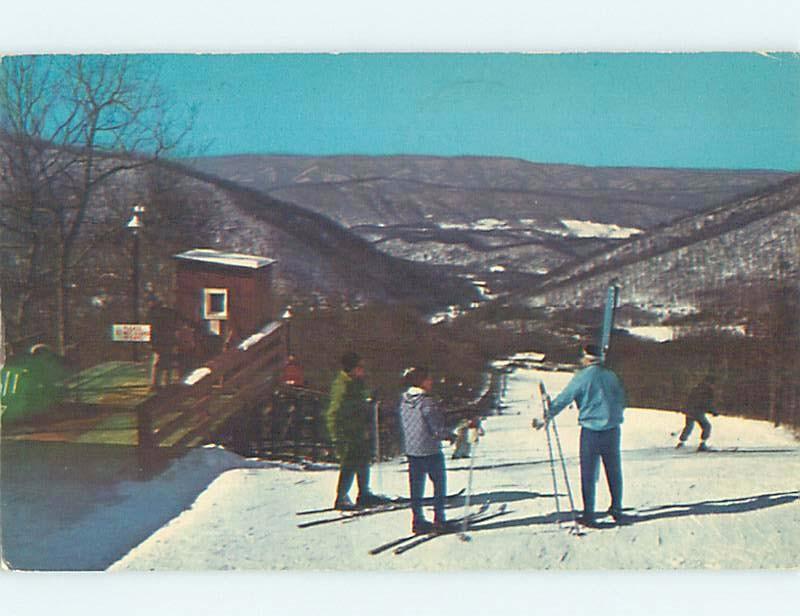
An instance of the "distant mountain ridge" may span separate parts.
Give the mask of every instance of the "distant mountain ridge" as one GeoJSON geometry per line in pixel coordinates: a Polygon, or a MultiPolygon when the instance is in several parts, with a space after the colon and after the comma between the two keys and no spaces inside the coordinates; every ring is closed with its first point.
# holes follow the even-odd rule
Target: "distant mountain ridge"
{"type": "Polygon", "coordinates": [[[363,224],[404,224],[424,221],[426,215],[434,215],[436,220],[467,221],[494,215],[501,209],[507,217],[535,218],[551,222],[565,217],[623,226],[647,228],[689,212],[703,210],[742,194],[756,191],[781,181],[791,175],[786,172],[594,167],[533,163],[518,159],[486,157],[387,156],[383,157],[339,156],[322,157],[241,155],[237,156],[200,158],[187,161],[194,168],[269,193],[326,215],[347,226],[363,224]]]}
{"type": "Polygon", "coordinates": [[[217,206],[211,214],[216,222],[217,243],[243,252],[254,251],[276,258],[283,285],[291,293],[303,295],[339,296],[347,301],[358,302],[377,299],[410,302],[426,308],[475,298],[475,289],[470,283],[456,277],[443,275],[440,271],[427,265],[396,258],[379,250],[335,221],[289,202],[277,199],[251,188],[174,163],[161,162],[167,169],[192,181],[199,182],[215,194],[217,206]]]}
{"type": "MultiPolygon", "coordinates": [[[[800,256],[800,176],[785,173],[640,169],[601,169],[559,165],[539,165],[511,159],[411,157],[240,157],[193,161],[161,161],[150,166],[160,178],[151,177],[147,168],[129,170],[94,195],[89,219],[99,231],[101,222],[118,234],[124,203],[148,203],[145,242],[151,261],[148,275],[167,287],[169,253],[202,246],[277,258],[276,284],[281,295],[357,303],[375,300],[412,302],[429,309],[476,300],[478,287],[534,304],[572,304],[593,300],[612,276],[620,278],[631,301],[644,304],[694,296],[701,291],[722,286],[737,278],[767,275],[780,260],[797,269],[800,256]],[[156,239],[170,236],[169,246],[156,239]],[[644,231],[625,240],[627,232],[644,231]]],[[[104,272],[123,272],[128,266],[117,235],[98,234],[85,240],[96,245],[80,272],[80,287],[88,296],[127,292],[121,275],[113,290],[98,277],[104,272]]],[[[8,263],[24,263],[24,257],[6,253],[8,263]]]]}
{"type": "Polygon", "coordinates": [[[596,253],[580,263],[567,265],[552,272],[532,293],[532,303],[537,305],[601,303],[606,283],[615,278],[624,290],[622,297],[624,302],[644,305],[656,303],[692,303],[702,296],[761,280],[791,277],[797,281],[800,273],[800,175],[795,175],[762,191],[698,214],[690,215],[631,239],[610,250],[596,253]]]}
{"type": "Polygon", "coordinates": [[[587,256],[613,248],[624,241],[625,234],[612,234],[613,226],[628,230],[628,234],[648,229],[767,190],[792,176],[786,172],[633,168],[602,168],[532,163],[519,159],[478,157],[389,156],[385,157],[349,156],[314,157],[245,155],[217,158],[203,158],[187,161],[194,169],[297,205],[337,221],[388,254],[414,261],[451,267],[464,274],[488,278],[493,289],[510,291],[520,282],[533,285],[554,270],[579,263],[587,256]],[[574,231],[584,222],[583,229],[596,229],[595,235],[574,231]]]}

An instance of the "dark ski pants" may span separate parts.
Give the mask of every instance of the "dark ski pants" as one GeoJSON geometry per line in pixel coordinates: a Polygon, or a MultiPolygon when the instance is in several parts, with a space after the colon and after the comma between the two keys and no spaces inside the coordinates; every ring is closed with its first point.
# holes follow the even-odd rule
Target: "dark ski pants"
{"type": "Polygon", "coordinates": [[[352,486],[354,477],[357,477],[358,491],[358,497],[369,495],[369,482],[370,476],[369,463],[365,463],[357,466],[351,466],[343,464],[340,467],[340,471],[338,480],[336,501],[341,502],[345,501],[352,486]]]}
{"type": "Polygon", "coordinates": [[[621,431],[618,427],[609,430],[599,431],[582,428],[580,436],[580,460],[582,492],[584,505],[584,518],[593,520],[595,513],[595,502],[596,484],[599,473],[599,463],[602,458],[611,498],[611,511],[622,511],[622,497],[623,487],[620,450],[621,436],[621,431]]]}
{"type": "Polygon", "coordinates": [[[701,441],[705,441],[710,437],[711,431],[711,425],[704,412],[696,415],[691,415],[687,414],[685,418],[685,426],[679,437],[680,442],[685,442],[689,437],[692,432],[695,422],[699,424],[702,430],[701,435],[701,441]]]}
{"type": "Polygon", "coordinates": [[[434,489],[434,521],[442,523],[445,521],[445,514],[446,476],[444,454],[441,452],[426,456],[408,456],[409,468],[409,481],[412,513],[414,522],[424,520],[423,505],[424,492],[427,476],[431,479],[434,489]]]}

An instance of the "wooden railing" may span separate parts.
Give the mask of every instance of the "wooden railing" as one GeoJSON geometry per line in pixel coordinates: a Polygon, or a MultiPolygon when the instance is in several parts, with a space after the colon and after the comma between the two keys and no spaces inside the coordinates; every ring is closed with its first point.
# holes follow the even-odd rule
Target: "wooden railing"
{"type": "Polygon", "coordinates": [[[138,444],[143,447],[164,446],[196,446],[208,441],[235,415],[252,409],[274,388],[276,375],[284,361],[286,349],[286,332],[283,323],[273,322],[235,347],[221,353],[187,375],[179,386],[166,389],[146,399],[136,407],[138,426],[138,444]]]}

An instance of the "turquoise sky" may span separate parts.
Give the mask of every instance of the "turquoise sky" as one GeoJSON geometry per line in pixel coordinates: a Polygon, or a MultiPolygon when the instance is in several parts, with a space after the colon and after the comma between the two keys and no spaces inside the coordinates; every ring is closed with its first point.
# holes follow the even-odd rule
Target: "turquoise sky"
{"type": "Polygon", "coordinates": [[[199,103],[200,113],[194,139],[211,144],[204,153],[211,155],[247,153],[484,155],[518,157],[532,161],[591,165],[800,170],[800,57],[796,54],[577,54],[555,55],[488,54],[201,55],[162,56],[160,77],[165,88],[180,102],[199,103]]]}

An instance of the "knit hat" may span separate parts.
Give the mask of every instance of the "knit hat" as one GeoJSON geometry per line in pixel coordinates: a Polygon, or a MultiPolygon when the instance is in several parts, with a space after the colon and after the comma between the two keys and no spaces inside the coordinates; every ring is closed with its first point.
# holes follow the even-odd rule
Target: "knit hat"
{"type": "Polygon", "coordinates": [[[593,344],[588,344],[584,346],[583,351],[585,355],[594,358],[601,358],[602,354],[600,349],[597,345],[593,344]]]}
{"type": "Polygon", "coordinates": [[[361,361],[361,357],[356,353],[352,351],[348,351],[342,356],[341,361],[342,369],[348,373],[352,371],[359,363],[361,361]]]}

